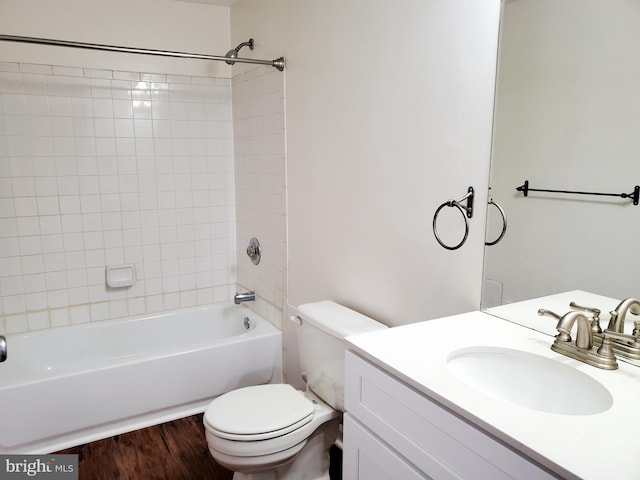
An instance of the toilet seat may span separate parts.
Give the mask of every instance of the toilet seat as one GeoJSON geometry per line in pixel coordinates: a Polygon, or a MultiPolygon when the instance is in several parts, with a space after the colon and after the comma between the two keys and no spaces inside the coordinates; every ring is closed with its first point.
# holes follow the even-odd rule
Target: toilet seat
{"type": "Polygon", "coordinates": [[[214,435],[223,439],[248,442],[272,439],[295,431],[312,421],[315,409],[314,403],[307,399],[303,394],[287,384],[268,384],[242,388],[227,393],[213,400],[205,412],[204,421],[206,428],[214,435]]]}

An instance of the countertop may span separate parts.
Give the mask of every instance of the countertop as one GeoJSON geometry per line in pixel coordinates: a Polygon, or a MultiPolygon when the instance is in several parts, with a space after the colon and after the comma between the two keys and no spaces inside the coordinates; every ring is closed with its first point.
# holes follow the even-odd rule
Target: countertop
{"type": "Polygon", "coordinates": [[[619,480],[640,478],[639,449],[636,440],[640,425],[640,419],[636,413],[640,399],[640,368],[621,362],[618,370],[609,371],[596,368],[554,352],[550,348],[553,339],[547,335],[478,311],[347,337],[347,343],[349,348],[419,391],[562,477],[569,478],[619,480]],[[462,382],[448,370],[447,361],[450,355],[458,349],[477,346],[502,347],[534,353],[572,367],[592,377],[608,389],[614,398],[613,406],[604,412],[592,415],[572,415],[554,414],[526,408],[485,394],[462,382]]]}

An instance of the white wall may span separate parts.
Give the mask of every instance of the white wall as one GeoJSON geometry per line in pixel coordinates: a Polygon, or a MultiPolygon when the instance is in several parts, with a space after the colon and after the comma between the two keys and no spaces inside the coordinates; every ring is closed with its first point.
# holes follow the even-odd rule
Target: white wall
{"type": "MultiPolygon", "coordinates": [[[[8,35],[27,36],[140,48],[176,51],[214,55],[224,55],[229,49],[229,8],[174,0],[55,0],[0,0],[0,33],[8,35]]],[[[6,42],[0,42],[0,57],[1,61],[71,66],[89,68],[203,76],[230,77],[231,68],[223,62],[218,62],[178,59],[120,53],[100,52],[60,47],[46,47],[6,42]]]]}
{"type": "MultiPolygon", "coordinates": [[[[288,294],[291,305],[331,298],[393,326],[479,308],[481,287],[486,194],[490,148],[499,2],[416,0],[401,2],[278,0],[241,0],[231,8],[232,44],[252,36],[256,42],[256,58],[286,57],[285,79],[288,218],[288,294]],[[476,210],[467,244],[455,252],[446,251],[436,243],[430,222],[437,207],[448,199],[462,197],[470,184],[477,189],[476,210]]],[[[462,225],[448,208],[441,223],[442,236],[454,244],[462,237],[462,225]]]]}
{"type": "MultiPolygon", "coordinates": [[[[231,46],[253,36],[257,48],[249,55],[259,58],[288,57],[285,73],[288,239],[275,238],[282,243],[288,240],[288,264],[282,267],[283,277],[289,268],[286,289],[292,305],[324,298],[334,299],[393,325],[474,309],[479,306],[486,194],[499,1],[408,1],[398,6],[361,0],[321,2],[282,0],[262,1],[242,0],[232,8],[232,40],[222,47],[208,38],[212,35],[221,42],[229,32],[215,27],[227,13],[215,7],[165,0],[99,3],[68,0],[53,10],[45,0],[22,2],[3,0],[0,4],[0,26],[7,33],[171,49],[223,53],[231,46]],[[476,210],[467,244],[455,252],[446,251],[436,244],[431,228],[432,214],[443,201],[463,196],[470,184],[477,189],[476,210]],[[47,13],[48,22],[40,22],[29,15],[35,8],[47,13]]],[[[134,72],[182,73],[214,75],[209,68],[229,70],[224,64],[177,61],[166,64],[158,59],[111,54],[100,55],[66,49],[1,44],[0,53],[9,63],[24,62],[87,68],[127,70],[128,65],[141,65],[134,72]]],[[[447,209],[439,227],[444,238],[454,243],[462,236],[462,226],[454,211],[447,209]]],[[[250,70],[251,66],[235,65],[233,75],[250,70]]],[[[268,241],[264,248],[279,252],[277,248],[268,241]]],[[[248,275],[243,283],[249,287],[254,280],[248,275]]]]}
{"type": "Polygon", "coordinates": [[[636,52],[640,40],[640,5],[626,0],[603,2],[596,0],[521,0],[506,4],[506,19],[502,31],[496,115],[492,195],[505,208],[509,221],[507,234],[501,243],[487,250],[486,277],[503,285],[503,304],[569,290],[580,289],[616,298],[634,297],[639,293],[633,275],[640,267],[640,257],[635,252],[639,207],[624,199],[532,193],[526,199],[514,189],[528,179],[532,188],[619,193],[630,193],[640,181],[640,141],[640,98],[637,80],[640,76],[640,58],[636,52]]]}

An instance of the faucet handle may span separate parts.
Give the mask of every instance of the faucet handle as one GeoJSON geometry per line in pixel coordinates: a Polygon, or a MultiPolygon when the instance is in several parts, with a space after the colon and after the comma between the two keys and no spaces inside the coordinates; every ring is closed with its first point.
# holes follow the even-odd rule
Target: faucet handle
{"type": "Polygon", "coordinates": [[[590,320],[592,333],[602,333],[602,330],[600,326],[600,318],[601,310],[593,307],[581,306],[572,301],[569,305],[572,309],[580,311],[584,311],[592,314],[592,319],[590,320]]]}
{"type": "MultiPolygon", "coordinates": [[[[550,310],[540,308],[538,311],[538,316],[548,316],[554,318],[558,321],[558,325],[560,325],[560,320],[564,317],[550,310]]],[[[571,342],[572,340],[570,333],[567,331],[560,330],[556,338],[558,341],[565,342],[571,342]]]]}
{"type": "Polygon", "coordinates": [[[599,354],[606,357],[615,359],[614,352],[611,345],[612,340],[617,340],[623,342],[634,343],[637,339],[632,335],[617,332],[606,328],[603,332],[603,338],[602,343],[597,352],[599,354]]]}
{"type": "Polygon", "coordinates": [[[541,316],[547,316],[557,319],[555,320],[560,320],[562,316],[550,310],[540,308],[538,311],[538,315],[541,316]]]}

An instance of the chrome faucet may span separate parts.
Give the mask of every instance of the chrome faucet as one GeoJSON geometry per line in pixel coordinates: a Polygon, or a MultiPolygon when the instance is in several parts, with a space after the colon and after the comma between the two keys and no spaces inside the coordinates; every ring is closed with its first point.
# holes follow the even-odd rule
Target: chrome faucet
{"type": "Polygon", "coordinates": [[[251,301],[255,301],[255,292],[253,291],[248,291],[250,292],[240,293],[236,293],[234,296],[234,303],[237,305],[244,302],[251,301]]]}
{"type": "Polygon", "coordinates": [[[593,335],[591,326],[591,322],[583,313],[576,311],[571,311],[562,316],[548,310],[543,309],[539,309],[537,313],[541,316],[550,316],[558,320],[557,329],[559,333],[556,337],[551,349],[556,352],[567,356],[599,368],[610,370],[617,369],[618,365],[614,354],[610,346],[610,339],[617,339],[623,335],[619,333],[606,330],[603,334],[607,341],[596,351],[593,347],[593,335]],[[573,326],[577,321],[577,330],[575,344],[572,340],[570,332],[573,326]]]}
{"type": "Polygon", "coordinates": [[[7,346],[6,339],[4,336],[0,335],[0,362],[4,362],[7,358],[7,346]]]}

